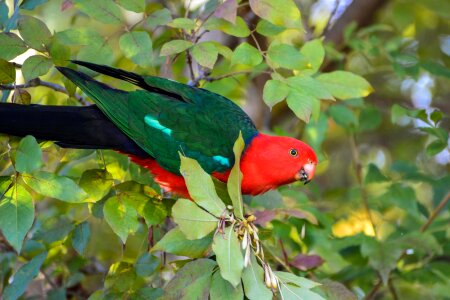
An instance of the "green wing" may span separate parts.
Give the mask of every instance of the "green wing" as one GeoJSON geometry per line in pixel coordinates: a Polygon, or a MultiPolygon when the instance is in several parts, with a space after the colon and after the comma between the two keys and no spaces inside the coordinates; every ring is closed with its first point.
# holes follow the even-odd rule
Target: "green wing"
{"type": "Polygon", "coordinates": [[[83,90],[118,127],[148,153],[157,160],[160,165],[171,172],[179,174],[180,159],[179,152],[189,157],[196,159],[208,173],[216,172],[222,172],[232,167],[234,163],[233,145],[241,130],[247,144],[258,132],[251,120],[241,108],[226,98],[209,91],[188,86],[171,80],[149,76],[140,76],[136,74],[108,67],[82,62],[74,62],[98,72],[130,82],[143,89],[130,92],[114,89],[93,79],[86,75],[75,70],[64,68],[58,68],[61,72],[83,90]]]}

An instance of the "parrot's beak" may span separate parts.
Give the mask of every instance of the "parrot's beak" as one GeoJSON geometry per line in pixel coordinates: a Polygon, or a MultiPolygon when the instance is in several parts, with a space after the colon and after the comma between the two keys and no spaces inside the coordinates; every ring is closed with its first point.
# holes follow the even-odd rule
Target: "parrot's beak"
{"type": "Polygon", "coordinates": [[[309,183],[312,179],[314,177],[315,169],[315,164],[311,163],[306,163],[301,169],[295,176],[295,179],[301,181],[305,184],[309,183]]]}

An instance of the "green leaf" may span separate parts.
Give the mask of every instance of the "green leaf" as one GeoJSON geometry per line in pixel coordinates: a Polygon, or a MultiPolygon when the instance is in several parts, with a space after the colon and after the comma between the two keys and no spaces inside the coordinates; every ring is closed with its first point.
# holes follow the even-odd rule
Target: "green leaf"
{"type": "Polygon", "coordinates": [[[145,0],[116,0],[117,3],[124,8],[131,11],[139,13],[144,12],[145,8],[145,0]]]}
{"type": "Polygon", "coordinates": [[[18,147],[16,151],[16,156],[15,167],[17,172],[24,173],[29,173],[35,170],[40,168],[43,164],[42,156],[42,152],[40,147],[36,140],[33,136],[28,135],[21,140],[18,147]]]}
{"type": "Polygon", "coordinates": [[[214,43],[210,42],[202,42],[200,43],[195,45],[192,50],[192,54],[195,60],[202,66],[212,69],[217,60],[219,52],[214,43]]]}
{"type": "Polygon", "coordinates": [[[395,124],[396,123],[397,123],[399,119],[408,115],[409,110],[397,104],[393,104],[391,110],[391,122],[395,124]]]}
{"type": "Polygon", "coordinates": [[[289,93],[289,88],[287,84],[281,81],[277,80],[268,80],[265,84],[263,91],[263,96],[264,102],[268,105],[270,109],[276,104],[280,102],[286,98],[289,93]]]}
{"type": "Polygon", "coordinates": [[[278,26],[271,23],[263,19],[258,22],[256,29],[257,32],[262,35],[271,37],[279,34],[286,30],[286,28],[282,26],[278,26]]]}
{"type": "Polygon", "coordinates": [[[189,200],[183,199],[179,199],[172,208],[172,214],[174,221],[178,224],[180,229],[188,239],[192,240],[199,239],[204,237],[214,230],[217,226],[218,219],[212,215],[206,212],[200,208],[193,202],[189,200]]]}
{"type": "Polygon", "coordinates": [[[288,272],[276,271],[275,270],[275,274],[278,279],[285,283],[289,283],[308,289],[310,289],[321,285],[321,284],[310,280],[303,277],[298,276],[288,272]]]}
{"type": "Polygon", "coordinates": [[[49,71],[53,64],[51,60],[50,59],[40,55],[35,55],[28,58],[27,58],[23,64],[22,69],[23,75],[25,79],[27,81],[38,77],[44,75],[49,71]]]}
{"type": "Polygon", "coordinates": [[[390,205],[394,205],[395,207],[403,209],[413,216],[419,216],[419,211],[417,203],[417,198],[414,189],[406,185],[402,184],[392,184],[389,188],[386,193],[383,194],[381,198],[381,202],[390,205]]]}
{"type": "Polygon", "coordinates": [[[287,104],[290,109],[294,112],[297,117],[307,123],[308,123],[312,114],[314,110],[318,116],[320,109],[320,103],[318,99],[297,89],[291,89],[291,90],[287,98],[287,104]]]}
{"type": "Polygon", "coordinates": [[[210,175],[204,171],[200,165],[196,160],[180,155],[181,163],[180,168],[180,172],[184,178],[190,195],[195,202],[196,203],[215,216],[219,217],[226,211],[226,207],[215,191],[215,186],[210,175]]]}
{"type": "Polygon", "coordinates": [[[83,61],[94,62],[98,64],[102,64],[109,65],[113,63],[114,57],[113,51],[109,45],[105,43],[93,43],[95,44],[90,44],[84,47],[78,52],[77,59],[83,61]]]}
{"type": "Polygon", "coordinates": [[[428,156],[432,156],[436,155],[441,152],[448,147],[448,143],[441,140],[435,140],[428,145],[426,149],[426,152],[428,156]]]}
{"type": "Polygon", "coordinates": [[[357,126],[358,122],[358,121],[353,111],[347,107],[343,105],[334,105],[330,107],[329,107],[328,111],[331,116],[336,123],[341,126],[345,128],[353,128],[357,126]]]}
{"type": "Polygon", "coordinates": [[[156,11],[147,17],[145,21],[148,26],[154,29],[158,26],[162,26],[167,24],[172,21],[171,11],[166,8],[164,8],[156,11]]]}
{"type": "Polygon", "coordinates": [[[84,172],[81,177],[79,182],[79,186],[89,195],[89,202],[95,202],[101,199],[108,194],[114,182],[112,175],[108,171],[101,169],[92,169],[84,172]]]}
{"type": "Polygon", "coordinates": [[[183,40],[173,40],[168,42],[163,45],[160,52],[160,56],[166,56],[179,53],[184,51],[191,47],[193,45],[192,42],[183,40]]]}
{"type": "Polygon", "coordinates": [[[47,252],[43,252],[36,256],[26,264],[22,265],[14,275],[12,283],[5,287],[4,291],[3,296],[5,300],[13,300],[17,299],[25,292],[27,287],[33,279],[39,272],[39,270],[45,260],[47,256],[47,252]]]}
{"type": "Polygon", "coordinates": [[[315,73],[319,70],[324,60],[325,56],[325,49],[324,49],[322,41],[319,39],[314,39],[314,40],[306,42],[301,49],[300,52],[306,59],[308,63],[310,63],[311,67],[310,71],[314,74],[315,73]]]}
{"type": "Polygon", "coordinates": [[[390,241],[380,242],[373,238],[366,237],[361,245],[361,254],[369,259],[369,265],[373,268],[378,271],[384,284],[386,285],[389,277],[390,272],[395,268],[398,260],[403,253],[403,249],[397,243],[390,241]]]}
{"type": "Polygon", "coordinates": [[[387,181],[387,180],[386,176],[383,175],[376,165],[372,164],[369,164],[367,172],[364,183],[367,184],[378,182],[383,182],[387,181]]]}
{"type": "Polygon", "coordinates": [[[66,177],[60,176],[55,174],[42,171],[39,171],[32,174],[24,174],[23,179],[27,185],[39,194],[61,200],[66,202],[73,203],[80,203],[85,202],[88,195],[72,180],[66,177]]]}
{"type": "Polygon", "coordinates": [[[208,299],[212,273],[213,269],[216,265],[215,261],[208,259],[197,259],[186,264],[176,273],[174,278],[168,283],[164,289],[165,293],[160,299],[161,300],[179,299],[179,300],[202,299],[208,299]]]}
{"type": "Polygon", "coordinates": [[[13,33],[9,33],[3,32],[1,33],[0,34],[0,58],[8,61],[14,58],[28,50],[27,46],[22,39],[15,34],[13,33]]]}
{"type": "Polygon", "coordinates": [[[287,81],[288,85],[293,89],[302,94],[305,94],[312,97],[319,99],[330,100],[334,100],[333,96],[326,88],[321,82],[312,77],[308,76],[294,76],[288,78],[287,81]]]}
{"type": "Polygon", "coordinates": [[[271,45],[268,50],[268,56],[271,62],[276,67],[280,67],[292,70],[300,70],[308,68],[308,63],[305,57],[294,47],[290,45],[284,44],[279,44],[277,45],[271,45]]]}
{"type": "Polygon", "coordinates": [[[244,259],[241,250],[240,244],[236,234],[232,226],[230,226],[225,229],[225,231],[223,235],[219,233],[215,234],[212,246],[212,250],[216,255],[216,261],[220,268],[220,273],[223,278],[229,282],[235,287],[239,284],[241,280],[241,276],[244,266],[244,259]]]}
{"type": "MultiPolygon", "coordinates": [[[[161,224],[169,214],[168,210],[166,206],[163,202],[158,199],[145,197],[148,200],[139,202],[141,203],[137,208],[138,213],[144,218],[147,225],[149,226],[161,224]]],[[[162,200],[165,201],[167,200],[162,200]]]]}
{"type": "Polygon", "coordinates": [[[297,287],[293,285],[287,284],[280,282],[280,294],[283,299],[288,300],[300,300],[304,299],[311,300],[325,300],[323,297],[316,293],[306,288],[302,287],[297,287]]]}
{"type": "Polygon", "coordinates": [[[127,58],[131,60],[136,64],[142,66],[147,66],[147,67],[152,65],[152,42],[148,33],[143,31],[135,31],[131,32],[128,32],[122,35],[119,41],[119,45],[122,51],[127,58]]]}
{"type": "Polygon", "coordinates": [[[114,24],[118,25],[122,23],[122,15],[120,10],[118,6],[111,0],[98,0],[94,1],[88,0],[74,0],[76,7],[88,15],[93,19],[101,22],[107,24],[114,24]]]}
{"type": "Polygon", "coordinates": [[[46,51],[46,47],[50,40],[52,35],[50,31],[45,24],[40,20],[36,18],[29,16],[21,16],[18,23],[18,27],[20,34],[23,39],[30,47],[35,49],[39,51],[46,51]]]}
{"type": "Polygon", "coordinates": [[[45,3],[49,1],[47,0],[25,0],[20,4],[20,8],[23,9],[28,10],[32,10],[36,8],[36,7],[45,3]]]}
{"type": "Polygon", "coordinates": [[[10,63],[6,60],[0,59],[0,84],[6,84],[14,82],[16,77],[16,72],[14,64],[10,63]]]}
{"type": "Polygon", "coordinates": [[[200,239],[192,240],[187,239],[179,227],[175,227],[175,228],[166,233],[163,237],[150,251],[162,251],[176,255],[189,257],[194,258],[199,258],[204,257],[207,253],[211,245],[212,241],[212,234],[206,236],[200,239]]]}
{"type": "Polygon", "coordinates": [[[0,201],[0,229],[6,239],[17,252],[20,253],[22,247],[22,243],[25,236],[30,229],[33,223],[35,210],[31,195],[25,188],[17,184],[13,184],[0,201]]]}
{"type": "Polygon", "coordinates": [[[196,26],[195,24],[195,20],[187,18],[176,18],[167,24],[167,26],[180,29],[183,29],[187,31],[194,30],[196,26]]]}
{"type": "Polygon", "coordinates": [[[374,130],[379,127],[382,121],[382,116],[378,108],[370,106],[365,106],[361,111],[359,117],[359,128],[357,128],[361,131],[369,131],[374,130]]]}
{"type": "Polygon", "coordinates": [[[80,45],[99,44],[103,44],[103,38],[98,32],[93,29],[87,28],[72,28],[64,31],[59,32],[55,34],[56,39],[63,44],[68,45],[80,45]]]}
{"type": "Polygon", "coordinates": [[[215,272],[212,277],[210,292],[210,299],[225,300],[240,300],[244,299],[244,296],[242,288],[242,285],[239,281],[239,285],[237,287],[233,287],[228,281],[224,280],[219,272],[215,272]]]}
{"type": "Polygon", "coordinates": [[[439,76],[450,78],[450,69],[443,65],[433,61],[425,61],[420,63],[421,67],[423,68],[432,74],[439,76]]]}
{"type": "Polygon", "coordinates": [[[135,208],[132,204],[129,198],[126,194],[119,194],[119,195],[108,198],[105,203],[103,209],[105,219],[112,229],[121,239],[125,245],[128,235],[136,232],[139,227],[139,222],[137,218],[137,212],[135,208]]]}
{"type": "Polygon", "coordinates": [[[436,109],[437,110],[434,110],[430,115],[430,119],[435,123],[433,124],[437,124],[440,120],[441,121],[443,117],[443,113],[440,111],[436,109]]]}
{"type": "Polygon", "coordinates": [[[135,264],[134,268],[137,275],[142,277],[146,277],[151,275],[159,268],[160,264],[160,258],[157,257],[149,253],[143,253],[138,259],[135,264]]]}
{"type": "Polygon", "coordinates": [[[71,57],[71,48],[61,43],[57,38],[53,38],[49,45],[48,46],[48,51],[51,58],[55,65],[67,65],[71,57]]]}
{"type": "Polygon", "coordinates": [[[81,255],[83,255],[86,248],[90,239],[91,231],[89,223],[86,221],[77,225],[73,231],[72,237],[71,240],[73,248],[81,255]]]}
{"type": "Polygon", "coordinates": [[[238,16],[236,20],[235,24],[220,18],[214,18],[216,17],[209,18],[207,22],[202,26],[206,30],[218,30],[223,32],[229,35],[242,38],[250,35],[250,30],[245,22],[242,18],[238,16]]]}
{"type": "Polygon", "coordinates": [[[273,297],[271,290],[267,288],[264,282],[264,272],[263,268],[259,265],[253,252],[251,252],[250,264],[243,270],[242,279],[244,287],[246,297],[251,300],[271,300],[273,297]]]}
{"type": "Polygon", "coordinates": [[[260,53],[256,48],[245,42],[243,43],[242,43],[235,49],[231,58],[231,64],[233,65],[237,64],[241,64],[249,66],[255,66],[261,63],[263,59],[261,54],[260,53]]]}
{"type": "Polygon", "coordinates": [[[297,6],[293,0],[250,0],[249,2],[252,10],[255,14],[263,19],[267,20],[276,25],[280,26],[284,26],[290,28],[302,29],[301,18],[300,12],[297,6]]]}
{"type": "Polygon", "coordinates": [[[326,89],[330,91],[335,97],[343,100],[360,97],[365,97],[369,95],[373,90],[372,86],[362,77],[352,73],[344,71],[335,71],[333,72],[320,74],[317,78],[324,85],[326,89]]]}
{"type": "Polygon", "coordinates": [[[227,184],[228,193],[232,201],[234,212],[236,216],[243,219],[244,217],[243,202],[241,188],[242,177],[242,173],[240,169],[240,163],[241,155],[244,149],[245,145],[244,141],[242,137],[242,133],[240,132],[239,136],[235,143],[234,142],[233,150],[235,157],[235,163],[230,173],[227,184]]]}

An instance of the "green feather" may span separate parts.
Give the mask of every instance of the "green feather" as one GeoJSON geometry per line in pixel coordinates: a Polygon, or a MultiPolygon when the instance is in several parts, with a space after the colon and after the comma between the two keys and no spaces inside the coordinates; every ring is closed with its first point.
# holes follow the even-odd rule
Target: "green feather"
{"type": "Polygon", "coordinates": [[[157,160],[160,165],[171,172],[179,174],[180,160],[178,152],[197,160],[208,173],[216,172],[222,172],[231,168],[234,163],[233,145],[241,131],[247,143],[258,133],[251,120],[240,107],[224,97],[206,90],[192,87],[171,80],[150,76],[142,76],[121,70],[89,63],[74,61],[79,64],[101,73],[130,82],[143,89],[127,92],[112,88],[91,78],[83,73],[67,68],[57,68],[72,81],[95,102],[100,109],[128,136],[153,157],[157,160]]]}

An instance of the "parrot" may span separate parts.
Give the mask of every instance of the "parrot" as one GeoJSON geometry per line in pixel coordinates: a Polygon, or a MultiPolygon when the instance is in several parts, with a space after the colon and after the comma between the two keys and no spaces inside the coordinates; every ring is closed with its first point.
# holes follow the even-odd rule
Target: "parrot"
{"type": "Polygon", "coordinates": [[[115,68],[83,61],[73,60],[74,64],[98,73],[131,83],[136,88],[131,91],[117,89],[96,80],[81,71],[66,67],[55,67],[71,81],[96,104],[87,106],[23,105],[8,103],[0,103],[0,133],[18,136],[32,135],[39,140],[50,140],[65,148],[92,149],[112,149],[129,156],[132,161],[149,170],[155,180],[165,192],[176,194],[181,197],[189,197],[188,189],[180,172],[180,153],[187,157],[197,160],[201,167],[210,175],[223,182],[227,181],[235,161],[233,145],[241,133],[245,145],[240,162],[242,177],[241,188],[243,194],[258,195],[283,185],[298,181],[308,184],[314,176],[318,161],[314,150],[307,144],[294,138],[283,136],[273,136],[259,132],[250,118],[237,104],[223,96],[201,88],[191,86],[160,77],[138,74],[115,68]]]}

